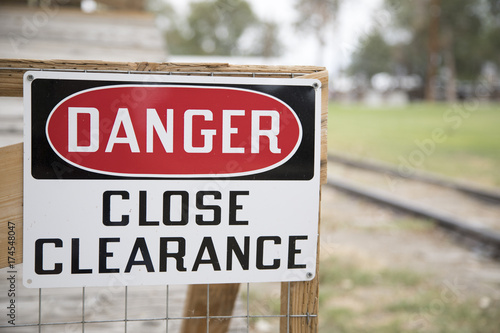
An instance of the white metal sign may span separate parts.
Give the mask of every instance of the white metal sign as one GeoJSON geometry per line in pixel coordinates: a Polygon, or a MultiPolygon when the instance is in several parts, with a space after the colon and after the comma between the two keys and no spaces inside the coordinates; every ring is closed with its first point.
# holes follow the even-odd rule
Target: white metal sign
{"type": "Polygon", "coordinates": [[[313,279],[315,273],[318,231],[320,172],[320,81],[306,79],[235,78],[60,72],[26,72],[24,79],[25,126],[24,159],[24,283],[28,288],[55,287],[296,281],[313,279]]]}

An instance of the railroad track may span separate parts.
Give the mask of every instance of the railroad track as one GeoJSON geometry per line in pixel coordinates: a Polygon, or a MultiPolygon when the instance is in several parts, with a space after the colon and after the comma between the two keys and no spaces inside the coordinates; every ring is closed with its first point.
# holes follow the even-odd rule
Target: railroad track
{"type": "Polygon", "coordinates": [[[417,216],[434,221],[439,226],[452,232],[462,238],[474,241],[475,245],[479,244],[487,255],[500,260],[500,192],[494,189],[487,189],[427,173],[417,172],[402,175],[396,168],[377,162],[358,161],[348,157],[339,155],[329,155],[329,173],[327,185],[341,191],[417,216]]]}
{"type": "Polygon", "coordinates": [[[328,154],[328,161],[330,162],[339,163],[356,168],[368,170],[392,176],[410,179],[431,184],[437,185],[459,191],[482,200],[488,200],[494,203],[500,203],[500,190],[488,189],[470,183],[466,183],[445,177],[422,171],[413,170],[413,172],[403,172],[397,168],[380,162],[372,161],[361,161],[346,156],[335,154],[328,154]]]}

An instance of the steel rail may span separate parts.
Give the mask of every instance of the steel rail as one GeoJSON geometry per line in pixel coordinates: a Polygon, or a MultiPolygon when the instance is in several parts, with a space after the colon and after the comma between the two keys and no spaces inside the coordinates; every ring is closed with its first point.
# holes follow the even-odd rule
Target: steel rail
{"type": "Polygon", "coordinates": [[[328,154],[328,161],[342,164],[348,166],[363,169],[401,178],[414,180],[431,184],[437,185],[455,190],[469,195],[481,200],[493,203],[500,203],[500,190],[496,189],[484,188],[478,185],[462,182],[442,176],[419,170],[413,169],[409,172],[401,171],[397,167],[376,161],[364,161],[338,154],[328,154]]]}
{"type": "Polygon", "coordinates": [[[478,241],[482,244],[489,246],[491,250],[491,256],[498,258],[500,257],[500,233],[484,228],[476,227],[467,221],[444,212],[419,204],[415,202],[388,194],[382,191],[373,189],[358,185],[346,180],[328,176],[327,185],[341,191],[373,201],[417,216],[429,219],[433,221],[442,228],[455,232],[460,235],[478,241]]]}

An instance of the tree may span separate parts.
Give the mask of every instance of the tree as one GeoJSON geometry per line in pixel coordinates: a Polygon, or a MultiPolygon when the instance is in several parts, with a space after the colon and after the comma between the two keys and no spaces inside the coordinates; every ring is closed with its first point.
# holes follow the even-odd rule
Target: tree
{"type": "Polygon", "coordinates": [[[186,20],[174,19],[167,32],[167,42],[171,53],[176,54],[209,55],[256,55],[271,56],[278,55],[281,51],[281,44],[277,41],[278,30],[276,24],[262,21],[257,17],[246,0],[211,0],[207,1],[195,2],[190,3],[189,15],[186,20]]]}
{"type": "MultiPolygon", "coordinates": [[[[437,78],[439,65],[439,37],[441,9],[441,0],[430,0],[429,19],[427,37],[427,66],[426,79],[425,96],[426,100],[431,101],[436,100],[436,96],[435,87],[437,82],[437,78]]],[[[449,61],[452,58],[448,58],[449,61]]]]}
{"type": "Polygon", "coordinates": [[[391,64],[390,60],[392,52],[391,47],[385,40],[379,29],[375,29],[369,34],[362,37],[358,42],[361,47],[357,48],[352,55],[352,60],[348,72],[351,74],[360,74],[365,77],[370,78],[376,74],[382,72],[391,72],[391,64]]]}
{"type": "Polygon", "coordinates": [[[254,42],[250,45],[251,50],[247,52],[248,54],[257,55],[267,58],[279,55],[282,53],[283,45],[278,38],[279,31],[279,27],[275,22],[267,21],[262,21],[255,30],[256,38],[254,38],[254,42]]]}
{"type": "MultiPolygon", "coordinates": [[[[500,0],[424,0],[416,1],[386,0],[384,5],[392,15],[392,21],[381,33],[384,41],[391,49],[390,58],[384,61],[389,62],[391,73],[397,75],[396,70],[409,74],[418,74],[426,84],[426,97],[431,100],[436,99],[436,89],[439,81],[444,84],[445,99],[452,101],[457,95],[456,80],[476,80],[480,75],[482,68],[487,61],[499,65],[500,44],[498,40],[500,32],[499,8],[500,0]],[[405,40],[391,43],[386,42],[394,32],[401,32],[409,37],[405,40]]],[[[355,54],[351,71],[358,70],[359,64],[363,64],[370,56],[366,51],[371,47],[367,40],[361,42],[360,51],[355,54]]]]}
{"type": "Polygon", "coordinates": [[[215,1],[195,2],[191,4],[191,12],[188,21],[192,34],[192,44],[195,54],[206,54],[225,55],[237,53],[238,40],[245,30],[255,24],[257,20],[252,10],[247,2],[243,0],[217,0],[215,1]]]}
{"type": "Polygon", "coordinates": [[[322,63],[322,54],[326,44],[328,26],[336,20],[340,5],[342,0],[297,0],[295,7],[300,16],[295,23],[295,27],[300,31],[312,33],[317,39],[320,46],[319,58],[319,62],[322,63]]]}

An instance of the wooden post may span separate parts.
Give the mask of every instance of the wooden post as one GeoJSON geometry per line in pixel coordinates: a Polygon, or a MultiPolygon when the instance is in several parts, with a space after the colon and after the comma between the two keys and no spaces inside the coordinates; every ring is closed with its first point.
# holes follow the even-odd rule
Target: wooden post
{"type": "MultiPolygon", "coordinates": [[[[320,247],[319,236],[319,230],[320,216],[318,216],[318,245],[316,267],[316,274],[314,279],[310,281],[285,283],[281,283],[281,309],[280,314],[286,317],[281,317],[280,324],[280,333],[314,333],[318,331],[319,291],[319,251],[320,247]]],[[[321,184],[326,184],[327,164],[327,127],[328,105],[328,75],[326,71],[302,76],[304,78],[314,78],[322,81],[322,120],[321,175],[321,184]]]]}
{"type": "Polygon", "coordinates": [[[13,261],[17,264],[22,263],[22,252],[23,248],[22,244],[23,224],[22,216],[23,212],[22,206],[23,202],[23,179],[22,175],[23,155],[22,143],[14,145],[0,148],[0,244],[2,244],[2,248],[0,252],[0,268],[7,267],[13,261]],[[9,255],[7,250],[9,226],[14,226],[15,246],[14,256],[9,255]],[[14,260],[8,258],[12,256],[14,260]]]}
{"type": "MultiPolygon", "coordinates": [[[[238,293],[240,284],[213,284],[211,285],[191,285],[188,289],[184,311],[184,316],[189,317],[207,316],[207,303],[209,310],[209,316],[232,316],[234,306],[238,293]],[[209,304],[207,299],[207,295],[209,295],[209,304]]],[[[182,324],[181,333],[202,332],[207,332],[207,319],[185,319],[182,324]]],[[[227,332],[230,323],[230,319],[209,319],[209,333],[223,333],[227,332]]]]}
{"type": "MultiPolygon", "coordinates": [[[[326,183],[326,166],[327,162],[326,135],[328,104],[328,75],[324,67],[308,66],[263,66],[216,64],[199,64],[159,63],[139,62],[135,63],[87,61],[0,59],[0,96],[23,96],[23,75],[28,70],[63,70],[67,69],[72,70],[131,72],[161,72],[181,74],[210,75],[214,73],[219,76],[232,76],[289,77],[290,73],[301,74],[301,78],[318,78],[322,83],[322,145],[321,168],[321,184],[326,183]]],[[[0,240],[3,245],[8,236],[6,232],[9,220],[16,224],[16,265],[22,261],[22,144],[0,148],[0,240]]],[[[318,331],[318,271],[312,281],[290,283],[290,290],[287,283],[282,283],[281,314],[293,316],[281,318],[280,332],[302,332],[313,333],[318,331]]],[[[231,316],[240,284],[223,284],[221,285],[210,285],[208,294],[206,285],[193,285],[189,287],[185,308],[185,316],[207,316],[207,295],[209,295],[209,316],[231,316]]],[[[182,332],[206,332],[207,319],[189,319],[183,322],[182,332]]],[[[211,333],[226,332],[229,325],[229,320],[221,320],[212,318],[209,323],[211,333]]],[[[8,263],[7,257],[3,251],[0,255],[0,268],[6,267],[8,263]]]]}
{"type": "Polygon", "coordinates": [[[22,77],[27,70],[69,70],[119,72],[141,72],[154,74],[154,72],[160,72],[176,74],[192,74],[210,76],[213,72],[218,76],[242,76],[251,77],[254,73],[260,77],[286,77],[288,73],[303,74],[308,74],[324,71],[324,67],[310,66],[263,66],[241,65],[230,65],[226,63],[166,63],[132,62],[133,63],[119,62],[89,61],[63,60],[35,60],[13,59],[0,59],[0,96],[15,96],[22,97],[23,89],[23,82],[22,77]]]}

